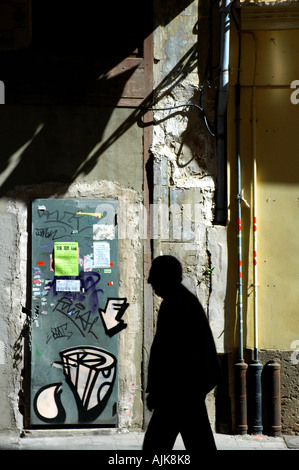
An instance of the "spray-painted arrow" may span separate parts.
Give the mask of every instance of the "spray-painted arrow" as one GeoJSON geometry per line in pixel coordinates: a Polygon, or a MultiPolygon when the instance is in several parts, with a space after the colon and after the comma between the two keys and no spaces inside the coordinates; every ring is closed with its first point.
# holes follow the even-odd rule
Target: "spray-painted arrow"
{"type": "Polygon", "coordinates": [[[101,316],[105,330],[107,335],[111,337],[123,329],[125,329],[127,326],[122,319],[123,314],[129,305],[126,298],[107,298],[107,302],[104,310],[99,307],[99,312],[101,316]]]}

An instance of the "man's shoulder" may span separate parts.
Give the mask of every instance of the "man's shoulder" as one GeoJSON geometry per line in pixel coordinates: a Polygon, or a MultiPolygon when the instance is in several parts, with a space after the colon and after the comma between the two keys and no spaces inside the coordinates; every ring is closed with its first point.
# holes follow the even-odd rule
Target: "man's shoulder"
{"type": "Polygon", "coordinates": [[[202,306],[197,296],[188,289],[183,285],[182,286],[182,297],[187,301],[194,304],[194,306],[201,307],[202,309],[202,306]]]}
{"type": "Polygon", "coordinates": [[[177,308],[181,309],[182,307],[185,311],[186,308],[190,309],[204,312],[203,308],[199,300],[195,294],[194,294],[183,285],[181,284],[174,292],[172,298],[165,301],[165,306],[167,305],[173,308],[177,308]]]}

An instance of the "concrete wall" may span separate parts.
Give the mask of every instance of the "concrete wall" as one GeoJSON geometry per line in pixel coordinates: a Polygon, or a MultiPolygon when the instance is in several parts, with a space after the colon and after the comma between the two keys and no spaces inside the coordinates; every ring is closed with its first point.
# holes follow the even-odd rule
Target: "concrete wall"
{"type": "Polygon", "coordinates": [[[18,409],[19,373],[12,373],[19,366],[23,353],[23,347],[21,335],[22,326],[20,309],[18,308],[19,300],[21,293],[18,287],[14,292],[10,287],[15,284],[15,274],[20,262],[19,254],[16,249],[17,243],[19,236],[17,232],[17,221],[15,215],[10,213],[1,212],[1,251],[2,255],[1,270],[1,306],[0,329],[1,333],[0,346],[1,350],[0,363],[0,377],[1,403],[0,407],[1,417],[1,428],[7,430],[14,428],[19,421],[16,410],[18,409]]]}

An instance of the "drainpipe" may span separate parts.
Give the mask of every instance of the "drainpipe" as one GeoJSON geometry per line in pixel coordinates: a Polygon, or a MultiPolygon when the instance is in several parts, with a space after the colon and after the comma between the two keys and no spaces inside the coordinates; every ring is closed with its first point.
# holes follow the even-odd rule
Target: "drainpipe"
{"type": "Polygon", "coordinates": [[[230,0],[223,0],[221,18],[221,35],[220,39],[221,43],[220,56],[220,68],[219,87],[217,111],[217,139],[216,143],[217,153],[217,186],[215,196],[215,223],[225,225],[227,218],[226,182],[226,112],[229,88],[229,58],[230,36],[230,11],[231,7],[230,0]]]}
{"type": "Polygon", "coordinates": [[[268,423],[268,431],[269,435],[276,437],[281,435],[282,428],[281,421],[281,405],[280,382],[280,364],[274,360],[270,360],[265,366],[266,386],[266,399],[268,423]]]}
{"type": "Polygon", "coordinates": [[[253,168],[253,250],[253,265],[254,309],[254,360],[249,364],[248,373],[248,392],[249,396],[248,403],[250,410],[249,416],[251,417],[249,425],[252,433],[255,434],[259,434],[263,431],[262,418],[262,389],[261,378],[263,366],[259,361],[258,354],[258,293],[257,288],[258,284],[257,277],[257,178],[256,155],[256,101],[255,84],[252,91],[252,146],[253,168]]]}
{"type": "Polygon", "coordinates": [[[235,86],[235,113],[236,117],[235,121],[236,127],[236,146],[237,168],[237,224],[238,230],[237,234],[238,252],[238,300],[237,305],[238,309],[239,329],[239,359],[235,366],[235,387],[236,409],[236,432],[240,434],[246,434],[248,429],[247,422],[247,398],[246,373],[248,366],[244,361],[243,340],[243,300],[242,261],[242,213],[241,204],[244,199],[242,195],[241,176],[240,134],[240,83],[238,79],[238,82],[235,86]]]}
{"type": "Polygon", "coordinates": [[[252,92],[252,142],[253,164],[253,261],[254,281],[253,279],[254,287],[254,329],[255,327],[254,336],[254,360],[258,362],[258,309],[257,296],[258,298],[257,289],[257,179],[256,156],[256,100],[255,85],[252,92]]]}

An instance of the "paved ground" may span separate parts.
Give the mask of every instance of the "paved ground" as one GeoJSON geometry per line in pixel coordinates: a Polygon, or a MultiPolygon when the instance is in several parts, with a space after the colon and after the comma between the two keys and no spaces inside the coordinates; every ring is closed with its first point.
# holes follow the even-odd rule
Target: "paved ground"
{"type": "MultiPolygon", "coordinates": [[[[24,438],[17,435],[0,433],[0,450],[107,450],[116,451],[127,450],[138,451],[142,449],[143,436],[143,432],[122,432],[118,430],[48,430],[44,431],[34,431],[26,432],[24,438]]],[[[261,435],[233,435],[215,434],[215,439],[218,450],[292,450],[299,449],[299,436],[294,436],[272,437],[261,435]]],[[[174,450],[184,450],[183,443],[179,435],[175,445],[174,450]]]]}

